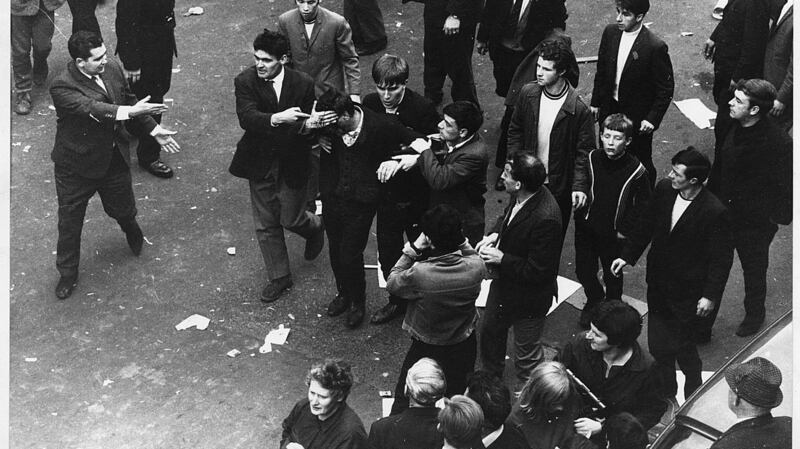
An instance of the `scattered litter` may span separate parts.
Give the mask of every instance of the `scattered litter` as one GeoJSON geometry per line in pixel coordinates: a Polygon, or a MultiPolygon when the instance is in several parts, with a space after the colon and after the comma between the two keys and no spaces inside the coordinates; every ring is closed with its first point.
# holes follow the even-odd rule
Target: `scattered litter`
{"type": "Polygon", "coordinates": [[[295,320],[295,318],[293,314],[289,313],[288,316],[291,320],[295,320]]]}
{"type": "Polygon", "coordinates": [[[11,144],[13,145],[11,146],[21,146],[21,142],[15,142],[11,144]]]}
{"type": "Polygon", "coordinates": [[[194,326],[199,330],[205,330],[208,326],[210,319],[204,316],[197,314],[193,314],[174,327],[177,329],[175,330],[184,330],[194,326]]]}
{"type": "Polygon", "coordinates": [[[272,347],[270,343],[268,342],[266,342],[259,348],[259,352],[263,354],[269,353],[272,352],[272,347]]]}
{"type": "Polygon", "coordinates": [[[103,382],[102,386],[105,387],[113,383],[114,383],[114,381],[109,379],[105,379],[103,382]]]}
{"type": "Polygon", "coordinates": [[[85,295],[88,296],[92,296],[96,294],[93,292],[89,292],[85,295]]]}
{"type": "Polygon", "coordinates": [[[148,237],[143,237],[144,241],[149,245],[153,245],[152,242],[148,241],[150,240],[146,238],[148,237]]]}
{"type": "Polygon", "coordinates": [[[172,73],[178,73],[182,70],[179,68],[174,68],[170,71],[172,71],[172,73]]]}
{"type": "Polygon", "coordinates": [[[51,412],[52,417],[53,416],[57,416],[59,414],[56,412],[51,412]]]}
{"type": "Polygon", "coordinates": [[[687,100],[674,101],[675,104],[681,112],[695,124],[698,128],[703,129],[711,128],[710,120],[716,118],[716,113],[705,106],[701,100],[697,98],[685,99],[687,100]]]}
{"type": "Polygon", "coordinates": [[[233,358],[237,356],[242,353],[237,349],[233,349],[227,352],[227,356],[233,358]]]}
{"type": "Polygon", "coordinates": [[[321,314],[317,314],[317,317],[320,318],[323,316],[321,314]]]}
{"type": "Polygon", "coordinates": [[[23,149],[22,151],[26,153],[30,150],[31,146],[32,145],[26,145],[23,149]]]}
{"type": "Polygon", "coordinates": [[[48,109],[55,111],[57,109],[53,106],[55,105],[48,105],[48,109]]]}
{"type": "Polygon", "coordinates": [[[38,359],[35,357],[27,357],[23,360],[25,360],[25,362],[37,362],[38,359]]]}
{"type": "Polygon", "coordinates": [[[255,353],[251,353],[250,356],[250,357],[254,357],[255,355],[255,353]]]}
{"type": "Polygon", "coordinates": [[[190,7],[182,16],[186,17],[194,15],[200,15],[204,14],[204,9],[201,7],[198,6],[194,7],[190,7]]]}
{"type": "Polygon", "coordinates": [[[681,36],[686,37],[692,36],[695,34],[692,32],[680,32],[681,36]]]}
{"type": "Polygon", "coordinates": [[[215,193],[219,190],[214,187],[211,187],[210,190],[213,193],[215,193]]]}
{"type": "Polygon", "coordinates": [[[139,306],[141,307],[138,307],[134,310],[139,310],[143,309],[143,306],[139,306]]]}
{"type": "Polygon", "coordinates": [[[197,208],[197,206],[194,206],[190,207],[190,210],[196,210],[197,208]]]}
{"type": "Polygon", "coordinates": [[[380,361],[380,358],[379,357],[375,357],[374,360],[376,361],[380,361]]]}
{"type": "Polygon", "coordinates": [[[234,247],[228,247],[227,250],[227,254],[231,256],[235,256],[236,254],[236,248],[234,247]]]}
{"type": "Polygon", "coordinates": [[[392,397],[392,392],[388,390],[380,390],[379,392],[379,396],[388,398],[392,397]]]}
{"type": "Polygon", "coordinates": [[[389,373],[388,372],[384,372],[380,375],[385,378],[389,376],[389,373]]]}
{"type": "Polygon", "coordinates": [[[398,28],[402,27],[402,23],[398,21],[399,22],[396,22],[395,26],[398,28]]]}
{"type": "Polygon", "coordinates": [[[278,329],[274,329],[269,332],[266,336],[264,341],[264,345],[259,348],[259,352],[263,354],[273,351],[271,345],[274,344],[282,345],[286,343],[290,329],[283,326],[283,324],[280,324],[278,329]]]}

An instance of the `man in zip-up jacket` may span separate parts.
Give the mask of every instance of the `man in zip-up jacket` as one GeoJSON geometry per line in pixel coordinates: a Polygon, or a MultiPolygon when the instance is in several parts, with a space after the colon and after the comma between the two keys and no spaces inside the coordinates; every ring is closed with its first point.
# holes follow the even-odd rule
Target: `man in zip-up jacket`
{"type": "Polygon", "coordinates": [[[643,213],[651,192],[648,174],[643,164],[627,150],[633,139],[634,123],[624,115],[619,113],[607,116],[601,127],[602,148],[591,151],[585,175],[590,184],[586,206],[575,213],[575,256],[576,274],[584,289],[587,299],[579,323],[582,328],[588,329],[593,309],[603,300],[622,299],[623,276],[614,276],[610,270],[610,265],[619,255],[620,246],[643,213]],[[605,290],[598,280],[598,259],[603,269],[603,279],[605,290]]]}

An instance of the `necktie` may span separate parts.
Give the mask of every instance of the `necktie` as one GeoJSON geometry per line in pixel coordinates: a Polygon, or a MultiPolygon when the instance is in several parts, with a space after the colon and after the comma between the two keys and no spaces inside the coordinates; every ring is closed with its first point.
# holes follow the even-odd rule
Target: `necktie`
{"type": "Polygon", "coordinates": [[[523,0],[515,0],[515,1],[509,15],[507,23],[508,28],[506,29],[509,31],[514,32],[518,26],[523,0]]]}
{"type": "Polygon", "coordinates": [[[278,99],[276,91],[274,87],[274,79],[266,79],[265,81],[268,87],[268,90],[271,94],[271,96],[275,103],[276,104],[278,103],[278,99]]]}

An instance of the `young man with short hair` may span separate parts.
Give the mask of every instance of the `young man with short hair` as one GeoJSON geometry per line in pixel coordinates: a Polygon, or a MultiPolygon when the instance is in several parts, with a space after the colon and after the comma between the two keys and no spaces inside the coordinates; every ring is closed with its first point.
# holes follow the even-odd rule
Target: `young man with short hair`
{"type": "Polygon", "coordinates": [[[607,116],[600,127],[602,148],[594,150],[589,154],[586,176],[590,186],[585,207],[575,211],[575,269],[578,280],[583,286],[587,301],[580,316],[579,325],[588,330],[592,309],[605,300],[622,299],[623,281],[622,276],[614,276],[610,270],[611,263],[619,256],[619,247],[644,212],[650,195],[651,185],[646,169],[638,159],[627,151],[635,131],[632,121],[622,114],[617,113],[607,116]],[[598,258],[603,270],[604,289],[597,278],[598,258]]]}
{"type": "Polygon", "coordinates": [[[482,449],[481,434],[484,418],[481,408],[474,400],[462,395],[457,395],[446,401],[438,416],[439,428],[444,438],[443,449],[482,449]]]}
{"type": "Polygon", "coordinates": [[[506,421],[511,411],[511,395],[508,389],[500,378],[486,371],[476,371],[469,376],[467,382],[467,388],[464,395],[473,400],[480,406],[484,415],[484,424],[481,432],[482,442],[485,449],[525,449],[529,447],[522,432],[515,425],[506,425],[506,421]]]}

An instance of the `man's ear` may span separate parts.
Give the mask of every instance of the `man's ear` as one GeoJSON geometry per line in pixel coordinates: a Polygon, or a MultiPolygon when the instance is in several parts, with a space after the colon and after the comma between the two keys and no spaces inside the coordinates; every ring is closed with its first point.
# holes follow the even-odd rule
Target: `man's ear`
{"type": "Polygon", "coordinates": [[[465,128],[460,128],[459,131],[459,135],[462,139],[466,139],[466,138],[469,134],[468,130],[465,128]]]}
{"type": "Polygon", "coordinates": [[[75,62],[78,67],[83,67],[85,64],[85,60],[82,58],[77,58],[76,57],[75,62]]]}
{"type": "Polygon", "coordinates": [[[638,24],[639,23],[643,22],[643,21],[645,14],[639,14],[635,16],[635,19],[638,24]]]}
{"type": "Polygon", "coordinates": [[[279,62],[283,65],[285,65],[289,63],[290,62],[290,58],[288,55],[284,55],[280,58],[279,62]]]}
{"type": "Polygon", "coordinates": [[[749,114],[752,116],[755,116],[759,115],[760,111],[760,106],[756,105],[752,105],[749,110],[749,114]]]}

